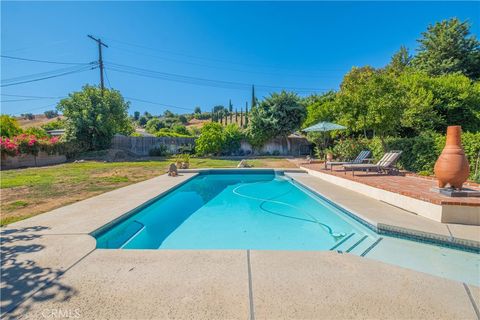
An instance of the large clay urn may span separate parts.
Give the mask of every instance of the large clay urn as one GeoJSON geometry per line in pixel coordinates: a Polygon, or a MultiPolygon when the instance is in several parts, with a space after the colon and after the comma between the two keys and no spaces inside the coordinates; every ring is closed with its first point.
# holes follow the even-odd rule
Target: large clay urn
{"type": "Polygon", "coordinates": [[[469,175],[469,164],[462,147],[461,142],[461,126],[449,126],[447,129],[446,144],[435,165],[434,169],[435,175],[438,180],[438,186],[443,189],[448,183],[452,188],[461,189],[463,184],[467,179],[469,175]]]}

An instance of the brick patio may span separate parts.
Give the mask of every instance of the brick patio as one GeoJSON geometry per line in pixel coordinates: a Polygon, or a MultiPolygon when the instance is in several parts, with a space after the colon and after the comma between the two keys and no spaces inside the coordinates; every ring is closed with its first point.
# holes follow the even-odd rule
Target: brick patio
{"type": "MultiPolygon", "coordinates": [[[[307,164],[299,160],[295,160],[296,164],[303,167],[350,180],[362,183],[366,185],[403,195],[417,199],[440,205],[480,206],[480,197],[457,197],[453,198],[431,191],[431,188],[437,187],[436,180],[432,179],[409,175],[402,173],[398,175],[389,175],[373,173],[355,172],[354,176],[351,171],[345,172],[342,167],[336,167],[331,171],[330,169],[326,170],[323,163],[307,164]]],[[[480,190],[479,186],[474,184],[469,184],[468,188],[480,190]]]]}

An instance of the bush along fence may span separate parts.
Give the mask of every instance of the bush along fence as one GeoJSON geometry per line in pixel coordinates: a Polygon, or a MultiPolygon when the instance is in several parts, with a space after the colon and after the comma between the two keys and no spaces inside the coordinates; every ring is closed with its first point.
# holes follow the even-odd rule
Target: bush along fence
{"type": "Polygon", "coordinates": [[[39,166],[56,164],[66,162],[66,151],[65,144],[60,142],[57,137],[47,138],[38,138],[34,135],[22,134],[9,139],[10,138],[0,138],[1,164],[1,169],[12,169],[24,167],[39,166]]]}
{"type": "MultiPolygon", "coordinates": [[[[335,157],[342,160],[353,159],[362,150],[367,149],[371,151],[375,160],[378,160],[383,155],[385,146],[387,150],[402,150],[403,152],[398,163],[399,167],[408,171],[415,172],[421,175],[432,175],[434,165],[445,145],[445,136],[437,133],[427,132],[411,138],[404,138],[388,137],[383,142],[378,138],[369,139],[359,138],[349,138],[336,141],[332,151],[335,157]]],[[[470,165],[470,179],[476,181],[480,181],[480,132],[475,133],[465,132],[462,135],[462,144],[470,165]]]]}
{"type": "Polygon", "coordinates": [[[184,151],[193,150],[195,142],[195,138],[183,137],[137,137],[131,136],[115,135],[112,140],[111,149],[119,149],[126,150],[141,156],[162,156],[169,154],[183,153],[184,151]]]}

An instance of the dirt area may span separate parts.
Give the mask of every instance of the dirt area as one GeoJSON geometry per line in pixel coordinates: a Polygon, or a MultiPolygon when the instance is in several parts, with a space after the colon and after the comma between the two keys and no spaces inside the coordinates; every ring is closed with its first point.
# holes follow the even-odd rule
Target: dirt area
{"type": "Polygon", "coordinates": [[[39,114],[40,115],[35,115],[35,119],[30,120],[20,117],[16,117],[16,119],[21,128],[26,129],[26,128],[35,127],[39,127],[43,125],[57,120],[58,119],[63,119],[66,117],[60,116],[48,119],[45,115],[39,114]]]}

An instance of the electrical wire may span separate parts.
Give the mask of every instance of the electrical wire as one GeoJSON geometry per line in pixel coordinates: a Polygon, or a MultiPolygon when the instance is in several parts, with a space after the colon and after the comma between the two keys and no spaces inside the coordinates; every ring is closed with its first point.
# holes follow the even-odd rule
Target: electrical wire
{"type": "Polygon", "coordinates": [[[129,53],[137,56],[141,55],[154,58],[158,60],[170,61],[172,62],[197,66],[209,68],[217,70],[220,69],[230,71],[246,73],[251,74],[258,74],[278,76],[286,76],[304,78],[330,78],[330,76],[321,75],[305,74],[293,74],[281,72],[266,72],[254,70],[238,69],[220,66],[217,66],[200,63],[182,60],[163,57],[157,55],[149,54],[138,51],[131,50],[120,48],[113,46],[109,48],[121,50],[123,52],[129,53]]]}
{"type": "MultiPolygon", "coordinates": [[[[148,46],[137,44],[132,43],[121,40],[111,38],[103,37],[111,42],[114,42],[126,46],[140,48],[156,52],[162,52],[167,54],[186,57],[200,60],[218,62],[227,64],[252,67],[253,68],[266,68],[278,70],[278,66],[270,66],[255,64],[251,64],[238,62],[227,60],[212,58],[203,57],[189,54],[176,51],[154,48],[148,46]]],[[[346,70],[338,69],[325,69],[322,71],[333,71],[337,72],[338,71],[343,72],[346,70]]]]}
{"type": "Polygon", "coordinates": [[[174,105],[164,104],[147,100],[130,97],[125,96],[126,99],[141,102],[156,105],[165,107],[178,109],[190,111],[194,110],[192,108],[188,108],[176,106],[174,105]]]}
{"type": "Polygon", "coordinates": [[[8,94],[0,93],[1,96],[17,97],[26,98],[30,98],[47,99],[53,99],[62,98],[64,97],[47,96],[38,96],[26,95],[8,94]]]}
{"type": "MultiPolygon", "coordinates": [[[[46,98],[24,98],[22,99],[18,99],[2,100],[0,101],[1,103],[12,102],[29,101],[38,100],[42,100],[46,98]]],[[[50,99],[52,99],[51,97],[50,99]]]]}
{"type": "Polygon", "coordinates": [[[32,59],[28,58],[18,57],[6,55],[0,55],[1,58],[5,58],[9,59],[25,61],[43,63],[53,64],[70,65],[81,65],[90,64],[87,62],[88,63],[82,62],[63,62],[46,60],[32,59]]]}
{"type": "Polygon", "coordinates": [[[89,67],[91,66],[84,67],[86,66],[83,67],[76,70],[65,72],[49,76],[28,80],[11,83],[5,84],[0,85],[0,87],[4,87],[18,85],[28,83],[35,82],[48,79],[64,76],[77,73],[95,69],[97,68],[97,66],[89,67]]]}
{"type": "MultiPolygon", "coordinates": [[[[208,86],[212,87],[234,89],[247,90],[251,90],[252,84],[219,80],[215,80],[182,75],[163,72],[141,68],[110,62],[106,62],[105,67],[113,71],[136,75],[164,80],[186,83],[190,84],[208,86]]],[[[302,88],[283,86],[264,85],[260,84],[261,85],[255,85],[256,88],[265,89],[283,89],[300,92],[312,92],[325,91],[328,89],[308,88],[302,88]]]]}
{"type": "Polygon", "coordinates": [[[107,80],[108,86],[111,90],[112,88],[106,69],[104,67],[104,73],[107,80]]]}

